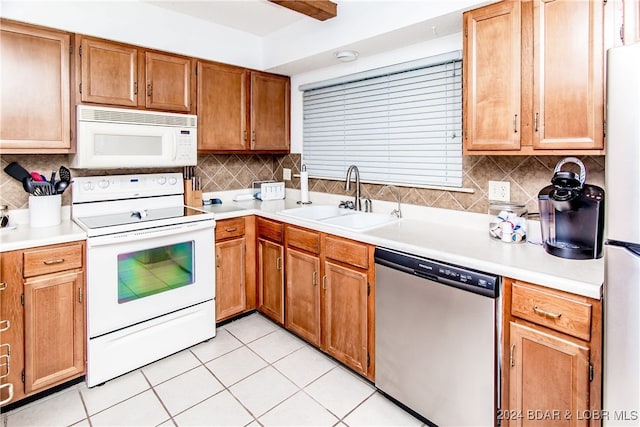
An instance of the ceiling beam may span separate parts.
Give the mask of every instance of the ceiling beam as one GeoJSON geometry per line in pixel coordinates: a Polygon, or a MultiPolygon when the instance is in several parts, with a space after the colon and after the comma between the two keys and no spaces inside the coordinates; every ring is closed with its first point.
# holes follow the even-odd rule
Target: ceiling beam
{"type": "Polygon", "coordinates": [[[337,16],[337,4],[328,0],[269,0],[269,1],[284,7],[306,15],[319,20],[323,21],[337,16]]]}

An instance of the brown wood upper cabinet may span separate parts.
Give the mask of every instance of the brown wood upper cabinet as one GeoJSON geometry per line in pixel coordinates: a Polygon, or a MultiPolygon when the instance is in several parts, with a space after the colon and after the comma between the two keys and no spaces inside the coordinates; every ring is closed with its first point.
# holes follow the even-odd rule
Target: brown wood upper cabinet
{"type": "Polygon", "coordinates": [[[72,150],[71,137],[70,104],[70,33],[14,22],[2,19],[0,23],[0,46],[2,93],[0,100],[2,111],[0,115],[0,153],[67,153],[72,150]]]}
{"type": "Polygon", "coordinates": [[[463,45],[464,55],[463,78],[463,145],[465,154],[604,154],[604,4],[602,0],[579,2],[568,0],[508,0],[466,12],[463,16],[463,45]]]}
{"type": "Polygon", "coordinates": [[[285,153],[289,151],[290,137],[290,82],[289,77],[260,72],[207,61],[197,61],[197,101],[199,152],[270,152],[285,153]]]}
{"type": "Polygon", "coordinates": [[[83,103],[90,103],[188,113],[192,111],[193,87],[193,58],[148,50],[139,47],[78,35],[76,41],[79,58],[76,69],[77,89],[77,98],[83,103]]]}

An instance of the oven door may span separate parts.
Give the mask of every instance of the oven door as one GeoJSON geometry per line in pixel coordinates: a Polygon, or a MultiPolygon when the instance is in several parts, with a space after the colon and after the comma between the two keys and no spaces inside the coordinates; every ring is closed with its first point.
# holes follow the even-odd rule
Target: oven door
{"type": "Polygon", "coordinates": [[[214,220],[207,220],[198,222],[161,227],[89,238],[87,242],[87,292],[88,334],[92,338],[203,302],[215,299],[214,244],[214,220]]]}

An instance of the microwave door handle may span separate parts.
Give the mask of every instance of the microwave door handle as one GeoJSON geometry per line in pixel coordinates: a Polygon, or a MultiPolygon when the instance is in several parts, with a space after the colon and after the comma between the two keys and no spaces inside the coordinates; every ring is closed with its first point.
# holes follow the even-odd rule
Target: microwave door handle
{"type": "Polygon", "coordinates": [[[173,133],[172,132],[173,146],[173,157],[172,157],[174,161],[177,159],[178,147],[178,141],[175,134],[173,133]]]}

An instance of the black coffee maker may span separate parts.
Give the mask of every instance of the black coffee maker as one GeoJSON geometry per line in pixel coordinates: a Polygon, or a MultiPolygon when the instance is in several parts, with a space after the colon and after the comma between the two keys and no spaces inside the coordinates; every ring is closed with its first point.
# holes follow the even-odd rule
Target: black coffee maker
{"type": "Polygon", "coordinates": [[[544,187],[538,195],[543,246],[547,252],[558,257],[574,259],[594,259],[602,257],[602,250],[604,223],[604,190],[598,186],[585,184],[586,172],[584,164],[578,159],[574,157],[569,157],[557,162],[551,181],[552,185],[544,187]],[[577,164],[580,168],[580,174],[560,169],[567,163],[577,164]]]}

